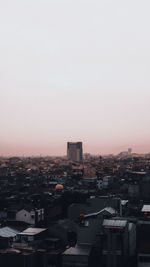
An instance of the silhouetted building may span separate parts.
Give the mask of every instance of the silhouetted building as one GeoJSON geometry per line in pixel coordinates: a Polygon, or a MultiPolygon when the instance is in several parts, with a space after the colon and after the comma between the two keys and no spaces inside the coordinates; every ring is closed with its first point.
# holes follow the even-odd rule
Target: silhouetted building
{"type": "Polygon", "coordinates": [[[67,156],[68,160],[70,160],[76,162],[82,162],[83,156],[82,146],[82,142],[68,142],[67,145],[67,156]]]}
{"type": "Polygon", "coordinates": [[[128,148],[128,154],[131,155],[132,153],[132,148],[128,148]]]}

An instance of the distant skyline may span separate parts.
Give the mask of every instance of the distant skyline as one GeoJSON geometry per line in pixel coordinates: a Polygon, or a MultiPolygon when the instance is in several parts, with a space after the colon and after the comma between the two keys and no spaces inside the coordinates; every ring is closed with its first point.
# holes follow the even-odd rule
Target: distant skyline
{"type": "Polygon", "coordinates": [[[150,6],[149,0],[128,0],[124,1],[116,0],[78,0],[74,1],[68,0],[24,0],[4,1],[0,0],[0,100],[0,155],[65,155],[67,141],[82,141],[84,153],[101,154],[118,153],[132,147],[134,153],[150,153],[150,77],[149,73],[150,67],[150,36],[149,32],[150,18],[149,14],[150,6]]]}

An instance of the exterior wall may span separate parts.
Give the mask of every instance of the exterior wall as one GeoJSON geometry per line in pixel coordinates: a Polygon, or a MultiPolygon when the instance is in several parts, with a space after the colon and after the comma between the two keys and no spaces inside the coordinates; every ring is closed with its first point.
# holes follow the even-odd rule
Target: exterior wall
{"type": "Polygon", "coordinates": [[[44,209],[39,209],[35,211],[36,219],[38,221],[44,220],[44,209]]]}
{"type": "Polygon", "coordinates": [[[138,254],[137,259],[137,267],[149,267],[150,265],[150,254],[138,254]]]}
{"type": "Polygon", "coordinates": [[[67,145],[67,158],[70,160],[80,162],[81,162],[83,157],[82,153],[83,155],[82,148],[82,142],[68,142],[67,145]]]}
{"type": "Polygon", "coordinates": [[[88,265],[88,256],[74,255],[63,255],[63,262],[62,266],[65,267],[87,267],[88,265]]]}
{"type": "Polygon", "coordinates": [[[128,193],[130,197],[138,197],[140,193],[139,189],[139,185],[137,184],[130,184],[128,188],[128,193]]]}
{"type": "Polygon", "coordinates": [[[103,178],[103,188],[107,188],[109,183],[108,177],[106,176],[104,177],[103,178]]]}
{"type": "Polygon", "coordinates": [[[7,218],[7,212],[5,211],[0,211],[0,219],[7,218]]]}
{"type": "Polygon", "coordinates": [[[68,211],[68,218],[71,220],[76,221],[79,217],[81,213],[85,214],[86,212],[86,206],[85,204],[75,203],[77,204],[73,204],[69,206],[68,211]]]}
{"type": "Polygon", "coordinates": [[[129,223],[129,254],[130,256],[134,256],[136,252],[136,225],[133,223],[129,223]]]}
{"type": "Polygon", "coordinates": [[[98,180],[97,182],[97,186],[99,190],[102,190],[103,188],[103,180],[98,180]]]}
{"type": "Polygon", "coordinates": [[[129,254],[128,253],[128,227],[126,227],[126,229],[122,231],[118,231],[117,229],[105,229],[104,232],[105,233],[103,237],[102,246],[102,257],[103,265],[109,267],[116,267],[118,266],[122,267],[123,263],[124,265],[128,259],[129,254]]]}
{"type": "Polygon", "coordinates": [[[138,221],[137,230],[137,252],[138,250],[137,259],[137,267],[145,267],[150,266],[150,223],[149,219],[145,219],[147,220],[142,220],[138,221]]]}
{"type": "Polygon", "coordinates": [[[78,148],[76,152],[77,161],[80,162],[81,160],[81,152],[79,148],[78,148]]]}
{"type": "Polygon", "coordinates": [[[108,188],[108,187],[113,181],[113,177],[109,176],[105,176],[102,178],[102,182],[103,188],[108,188]]]}
{"type": "Polygon", "coordinates": [[[23,221],[27,223],[32,224],[34,225],[35,223],[44,219],[44,209],[40,209],[35,211],[34,210],[29,212],[23,209],[16,213],[16,220],[19,221],[23,221]]]}
{"type": "Polygon", "coordinates": [[[35,253],[18,254],[16,253],[4,253],[0,254],[0,260],[1,266],[6,267],[13,267],[11,266],[20,267],[22,266],[27,267],[35,267],[35,253]]]}
{"type": "Polygon", "coordinates": [[[21,235],[20,238],[21,242],[24,243],[29,242],[33,242],[35,238],[33,237],[35,236],[27,235],[21,235]]]}
{"type": "Polygon", "coordinates": [[[30,224],[35,224],[35,212],[33,213],[31,213],[23,209],[24,210],[19,210],[21,211],[17,212],[16,216],[16,220],[19,221],[23,221],[30,224]],[[31,217],[34,216],[34,218],[31,217]]]}
{"type": "Polygon", "coordinates": [[[90,219],[86,219],[88,220],[84,222],[86,223],[82,225],[78,225],[77,232],[77,244],[87,243],[88,244],[95,244],[97,240],[97,235],[100,228],[100,220],[98,219],[88,218],[90,219]]]}

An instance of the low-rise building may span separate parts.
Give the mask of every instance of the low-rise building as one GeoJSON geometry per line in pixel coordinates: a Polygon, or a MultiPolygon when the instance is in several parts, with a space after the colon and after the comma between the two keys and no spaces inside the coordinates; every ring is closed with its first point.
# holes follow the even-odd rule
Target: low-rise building
{"type": "Polygon", "coordinates": [[[39,241],[44,239],[45,237],[46,239],[47,229],[41,228],[27,228],[27,229],[20,233],[19,233],[18,237],[19,236],[21,244],[22,243],[29,243],[34,244],[39,241]]]}
{"type": "Polygon", "coordinates": [[[85,267],[90,266],[90,258],[92,247],[91,245],[85,244],[79,245],[74,246],[76,247],[71,247],[66,250],[65,251],[62,255],[62,266],[65,267],[85,267]]]}
{"type": "Polygon", "coordinates": [[[18,221],[22,221],[32,225],[34,225],[38,222],[44,220],[44,209],[36,209],[24,208],[26,209],[22,209],[16,213],[16,218],[14,218],[18,221]]]}
{"type": "Polygon", "coordinates": [[[104,219],[103,224],[102,246],[102,262],[103,266],[110,267],[114,267],[118,266],[122,267],[127,261],[129,256],[129,245],[128,224],[127,220],[104,219]]]}

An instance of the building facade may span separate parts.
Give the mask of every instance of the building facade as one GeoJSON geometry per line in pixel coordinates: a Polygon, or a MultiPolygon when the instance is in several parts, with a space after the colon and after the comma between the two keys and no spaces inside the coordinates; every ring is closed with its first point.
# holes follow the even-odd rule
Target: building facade
{"type": "Polygon", "coordinates": [[[16,218],[14,218],[18,221],[26,222],[27,223],[33,225],[35,225],[37,222],[45,220],[44,219],[44,209],[23,209],[21,210],[16,213],[16,218]]]}
{"type": "Polygon", "coordinates": [[[68,160],[70,160],[76,162],[82,162],[83,157],[82,142],[68,142],[67,145],[67,156],[68,160]]]}
{"type": "Polygon", "coordinates": [[[105,219],[103,222],[103,226],[102,247],[102,263],[104,267],[120,267],[125,266],[129,256],[129,242],[128,237],[129,239],[128,228],[128,224],[127,220],[123,220],[105,219]]]}

